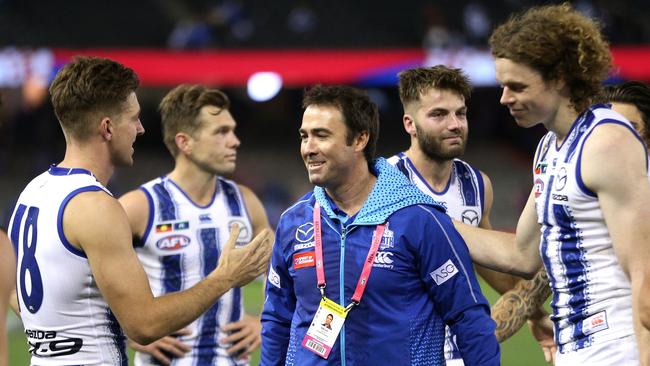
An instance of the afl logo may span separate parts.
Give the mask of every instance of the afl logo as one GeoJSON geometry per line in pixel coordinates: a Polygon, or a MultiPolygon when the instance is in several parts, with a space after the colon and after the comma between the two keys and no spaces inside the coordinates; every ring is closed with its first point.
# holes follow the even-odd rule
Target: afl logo
{"type": "Polygon", "coordinates": [[[172,235],[163,238],[157,241],[156,246],[159,249],[167,251],[170,251],[182,249],[190,244],[190,238],[184,235],[172,235]]]}
{"type": "Polygon", "coordinates": [[[543,193],[544,189],[544,183],[541,179],[537,178],[534,183],[534,185],[533,189],[535,197],[537,198],[543,193]]]}
{"type": "Polygon", "coordinates": [[[314,236],[314,230],[313,223],[309,222],[299,226],[296,230],[295,237],[297,241],[304,243],[312,240],[314,236]]]}
{"type": "Polygon", "coordinates": [[[565,167],[562,167],[559,171],[556,177],[557,181],[556,180],[555,186],[556,190],[560,191],[561,190],[566,186],[567,180],[567,172],[565,167]]]}

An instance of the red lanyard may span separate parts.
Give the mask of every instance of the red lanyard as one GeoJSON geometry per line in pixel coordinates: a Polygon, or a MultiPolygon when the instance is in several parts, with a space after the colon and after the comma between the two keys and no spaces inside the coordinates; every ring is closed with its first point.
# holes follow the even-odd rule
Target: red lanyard
{"type": "MultiPolygon", "coordinates": [[[[364,264],[361,275],[359,279],[354,293],[352,297],[352,303],[345,308],[349,311],[354,305],[358,305],[362,297],[370,275],[372,268],[383,234],[385,228],[385,224],[377,226],[373,236],[372,243],[364,264]]],[[[325,280],[323,256],[320,205],[316,201],[313,214],[313,220],[315,243],[316,269],[317,275],[317,286],[320,290],[324,298],[324,289],[326,284],[325,280]]]]}

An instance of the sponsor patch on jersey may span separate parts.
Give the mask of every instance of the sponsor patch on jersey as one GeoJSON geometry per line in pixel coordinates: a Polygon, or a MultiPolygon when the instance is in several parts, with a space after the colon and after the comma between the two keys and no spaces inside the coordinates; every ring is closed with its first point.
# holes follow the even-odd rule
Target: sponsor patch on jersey
{"type": "Polygon", "coordinates": [[[462,222],[466,224],[474,226],[478,226],[479,222],[479,215],[477,211],[473,209],[465,209],[461,215],[462,222]]]}
{"type": "Polygon", "coordinates": [[[162,238],[156,242],[156,248],[167,251],[172,251],[182,249],[190,244],[190,238],[184,235],[171,235],[162,238]]]}
{"type": "Polygon", "coordinates": [[[298,242],[303,243],[311,241],[314,237],[314,233],[313,224],[312,222],[308,222],[299,226],[296,230],[295,234],[295,238],[298,242]]]}
{"type": "Polygon", "coordinates": [[[185,230],[189,229],[189,221],[182,221],[178,222],[174,222],[164,223],[156,225],[155,230],[156,233],[161,233],[185,230]]]}
{"type": "Polygon", "coordinates": [[[306,249],[310,248],[315,247],[315,242],[313,241],[310,242],[297,244],[294,245],[294,251],[303,250],[301,249],[306,249]]]}
{"type": "Polygon", "coordinates": [[[609,328],[607,318],[606,311],[602,311],[591,316],[587,318],[582,321],[582,330],[585,335],[589,335],[609,328]]]}
{"type": "Polygon", "coordinates": [[[543,162],[539,163],[538,163],[534,170],[534,174],[541,175],[546,174],[547,168],[547,163],[543,162]]]}
{"type": "Polygon", "coordinates": [[[298,253],[293,255],[293,265],[294,269],[298,269],[307,267],[311,267],[315,266],[315,252],[312,251],[308,252],[298,253]]]}
{"type": "Polygon", "coordinates": [[[237,224],[239,226],[240,232],[237,241],[237,245],[243,245],[249,243],[247,242],[251,240],[252,237],[250,232],[249,234],[249,229],[245,222],[242,219],[238,218],[231,218],[229,222],[228,223],[228,227],[230,231],[231,229],[233,224],[237,224]]]}
{"type": "Polygon", "coordinates": [[[391,269],[395,266],[393,264],[394,262],[393,258],[394,253],[386,251],[382,252],[381,251],[376,254],[373,265],[373,268],[378,268],[391,269]]]}
{"type": "Polygon", "coordinates": [[[269,270],[268,281],[273,285],[278,288],[281,288],[281,282],[280,277],[276,271],[275,271],[273,266],[271,265],[269,270]]]}
{"type": "Polygon", "coordinates": [[[558,192],[564,189],[567,183],[567,170],[565,167],[561,167],[558,172],[556,176],[555,184],[555,188],[558,192]]]}
{"type": "Polygon", "coordinates": [[[204,214],[199,215],[199,219],[201,223],[208,223],[212,222],[212,219],[210,214],[208,213],[204,214]]]}
{"type": "Polygon", "coordinates": [[[458,273],[458,269],[450,259],[434,271],[429,274],[433,279],[437,285],[441,285],[453,277],[458,273]]]}
{"type": "Polygon", "coordinates": [[[533,189],[535,197],[537,198],[543,193],[544,189],[544,182],[539,178],[537,178],[534,183],[534,185],[533,189]]]}

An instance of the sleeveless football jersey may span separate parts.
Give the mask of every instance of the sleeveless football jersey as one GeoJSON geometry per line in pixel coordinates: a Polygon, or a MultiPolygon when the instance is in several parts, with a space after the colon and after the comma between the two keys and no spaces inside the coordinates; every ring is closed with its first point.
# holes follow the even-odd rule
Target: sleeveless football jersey
{"type": "Polygon", "coordinates": [[[119,325],[97,287],[85,253],[70,244],[63,232],[62,222],[64,209],[70,200],[80,193],[92,191],[103,191],[110,194],[89,171],[82,169],[70,169],[53,166],[30,182],[20,195],[10,223],[10,236],[17,254],[17,294],[21,317],[29,345],[32,365],[127,365],[125,339],[119,325]]]}
{"type": "MultiPolygon", "coordinates": [[[[241,192],[235,182],[217,177],[217,188],[210,203],[205,206],[197,206],[179,186],[167,177],[160,177],[141,186],[149,202],[150,213],[145,233],[141,241],[134,244],[138,255],[149,278],[150,284],[155,296],[183,290],[193,286],[216,268],[220,254],[229,237],[230,227],[235,222],[241,228],[238,245],[247,244],[252,238],[253,228],[241,192]]],[[[218,340],[226,336],[219,328],[225,324],[240,320],[243,315],[243,304],[241,288],[234,288],[223,295],[206,313],[189,325],[191,335],[181,337],[182,341],[192,347],[192,351],[179,359],[174,359],[172,365],[247,365],[247,361],[236,361],[226,353],[227,345],[220,345],[218,340]]],[[[156,364],[150,355],[142,353],[136,353],[136,365],[156,364]]]]}
{"type": "MultiPolygon", "coordinates": [[[[540,251],[553,291],[552,303],[556,342],[559,346],[560,353],[567,353],[628,336],[634,336],[630,282],[618,262],[598,198],[582,181],[580,165],[584,144],[596,126],[607,123],[615,123],[627,127],[638,138],[631,125],[604,105],[595,105],[578,117],[562,144],[558,144],[556,135],[550,131],[543,137],[538,147],[534,167],[534,193],[538,222],[541,226],[541,236],[540,251]]],[[[635,348],[626,351],[636,353],[635,348]]]]}
{"type": "MultiPolygon", "coordinates": [[[[393,165],[405,175],[423,192],[445,207],[448,216],[469,225],[478,226],[482,218],[484,202],[484,183],[480,172],[462,160],[454,159],[452,172],[446,188],[441,192],[435,191],[421,175],[406,154],[402,152],[388,159],[389,163],[393,165]]],[[[450,328],[446,326],[445,351],[445,358],[449,364],[452,359],[455,365],[462,365],[462,358],[455,341],[455,336],[451,333],[450,328]]]]}

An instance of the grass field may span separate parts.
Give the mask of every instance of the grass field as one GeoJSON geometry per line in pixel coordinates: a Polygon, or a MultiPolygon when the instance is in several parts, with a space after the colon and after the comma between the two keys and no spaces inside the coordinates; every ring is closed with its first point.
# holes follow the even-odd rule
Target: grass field
{"type": "MultiPolygon", "coordinates": [[[[502,344],[502,366],[529,366],[548,365],[544,361],[542,352],[526,326],[519,331],[516,335],[502,344]]],[[[14,366],[25,366],[29,365],[29,356],[25,339],[23,335],[21,326],[18,324],[10,332],[10,342],[9,346],[10,354],[9,365],[14,366]]],[[[244,294],[248,312],[259,312],[262,306],[262,302],[261,282],[256,281],[245,288],[244,294]]],[[[490,288],[483,283],[481,283],[484,293],[491,304],[497,299],[497,294],[490,288]]],[[[253,361],[250,365],[258,365],[259,351],[253,355],[253,361]]]]}

